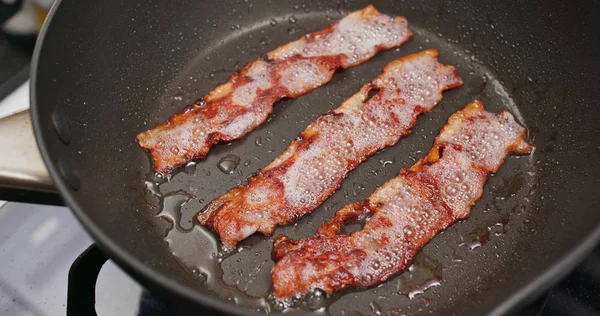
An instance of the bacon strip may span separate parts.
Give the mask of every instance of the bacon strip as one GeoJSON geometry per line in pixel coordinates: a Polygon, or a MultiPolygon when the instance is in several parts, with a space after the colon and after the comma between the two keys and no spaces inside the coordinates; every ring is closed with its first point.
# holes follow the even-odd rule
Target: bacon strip
{"type": "Polygon", "coordinates": [[[282,235],[276,239],[273,254],[276,263],[272,269],[272,281],[276,298],[284,300],[295,296],[299,296],[317,288],[330,293],[349,287],[368,287],[376,285],[402,270],[411,262],[415,252],[454,221],[468,217],[472,206],[482,197],[484,184],[489,173],[498,171],[508,153],[521,154],[530,153],[533,147],[524,141],[526,129],[520,126],[508,112],[497,115],[486,112],[481,102],[475,101],[453,115],[436,139],[432,150],[412,167],[401,170],[398,176],[380,187],[364,201],[350,204],[338,211],[333,219],[321,226],[316,235],[295,242],[282,235]],[[346,235],[339,235],[344,222],[367,218],[367,222],[362,230],[346,235]]]}
{"type": "Polygon", "coordinates": [[[401,17],[392,18],[379,12],[370,4],[364,9],[351,13],[339,21],[331,24],[324,30],[308,34],[298,40],[282,46],[245,66],[233,74],[227,82],[217,87],[204,97],[155,128],[138,134],[137,139],[139,146],[150,151],[156,171],[165,174],[175,167],[180,166],[192,160],[204,158],[212,146],[221,141],[226,142],[241,138],[262,124],[273,110],[273,104],[282,98],[294,98],[303,95],[328,82],[336,69],[355,66],[368,60],[381,50],[400,46],[412,36],[405,19],[401,17]]]}
{"type": "Polygon", "coordinates": [[[386,147],[394,145],[400,138],[408,134],[420,113],[430,111],[442,98],[442,91],[463,85],[454,67],[441,65],[437,60],[438,52],[433,49],[392,61],[385,68],[382,74],[362,87],[360,91],[348,99],[338,108],[320,117],[295,139],[285,152],[270,164],[248,179],[248,184],[235,187],[210,203],[197,217],[201,224],[212,228],[219,234],[224,245],[229,248],[254,233],[271,234],[276,226],[286,224],[312,211],[337,190],[348,173],[374,153],[386,147]],[[370,91],[378,92],[367,101],[370,91]]]}

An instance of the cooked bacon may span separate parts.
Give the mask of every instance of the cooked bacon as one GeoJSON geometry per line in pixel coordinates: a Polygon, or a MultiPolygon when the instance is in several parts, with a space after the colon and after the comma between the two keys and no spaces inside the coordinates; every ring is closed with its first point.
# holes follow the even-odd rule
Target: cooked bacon
{"type": "Polygon", "coordinates": [[[437,60],[438,51],[428,50],[392,61],[385,68],[382,74],[362,87],[360,91],[348,99],[338,108],[318,118],[293,142],[283,154],[248,180],[248,184],[235,187],[213,201],[197,216],[200,224],[213,228],[219,234],[224,245],[230,247],[254,233],[271,234],[276,226],[288,223],[314,210],[340,186],[347,173],[377,151],[394,144],[402,137],[409,133],[419,113],[430,111],[442,98],[442,91],[463,85],[454,67],[441,65],[437,60]],[[378,92],[367,101],[370,91],[378,92]]]}
{"type": "Polygon", "coordinates": [[[298,40],[282,46],[260,58],[253,61],[233,74],[225,84],[220,85],[204,97],[155,128],[138,134],[137,139],[139,146],[150,151],[156,171],[165,174],[175,167],[180,166],[192,160],[204,158],[212,146],[221,141],[226,142],[241,138],[262,124],[272,111],[273,104],[282,98],[295,98],[307,93],[329,81],[336,69],[354,66],[368,60],[381,50],[400,46],[412,36],[405,19],[401,17],[392,18],[379,12],[370,4],[364,9],[351,13],[339,21],[331,24],[324,30],[308,34],[298,40]]]}
{"type": "Polygon", "coordinates": [[[364,201],[350,204],[338,211],[333,219],[321,226],[316,235],[295,242],[282,235],[276,239],[273,254],[276,263],[272,269],[272,280],[275,297],[282,300],[301,295],[318,288],[330,293],[349,287],[368,287],[376,285],[404,269],[412,260],[415,252],[442,230],[457,220],[468,217],[471,208],[482,195],[484,185],[489,173],[498,171],[508,153],[521,154],[529,153],[534,148],[524,141],[526,130],[518,124],[508,112],[497,115],[486,112],[481,102],[475,101],[453,115],[436,139],[432,150],[412,167],[401,170],[399,175],[379,188],[364,201]],[[362,230],[346,235],[339,235],[344,222],[368,219],[362,230]]]}

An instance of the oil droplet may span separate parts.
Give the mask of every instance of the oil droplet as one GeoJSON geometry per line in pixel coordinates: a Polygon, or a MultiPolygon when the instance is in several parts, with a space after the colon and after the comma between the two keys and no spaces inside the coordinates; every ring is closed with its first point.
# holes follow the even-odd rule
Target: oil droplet
{"type": "Polygon", "coordinates": [[[327,296],[325,292],[322,290],[317,288],[307,294],[305,301],[308,307],[313,310],[317,309],[323,306],[325,302],[327,296]]]}
{"type": "Polygon", "coordinates": [[[255,145],[257,146],[261,146],[263,145],[262,141],[262,137],[261,136],[257,136],[255,140],[255,145]]]}
{"type": "Polygon", "coordinates": [[[381,265],[379,261],[378,260],[374,260],[372,264],[372,268],[375,270],[378,270],[379,269],[381,265]]]}
{"type": "Polygon", "coordinates": [[[205,284],[208,279],[208,274],[200,269],[193,269],[192,271],[197,277],[200,281],[200,283],[205,284]]]}
{"type": "Polygon", "coordinates": [[[297,21],[296,17],[292,15],[293,16],[290,16],[288,20],[289,20],[290,23],[295,24],[297,21]]]}
{"type": "Polygon", "coordinates": [[[458,195],[459,191],[455,185],[450,185],[450,186],[446,188],[446,195],[449,197],[454,197],[458,195]]]}
{"type": "Polygon", "coordinates": [[[415,259],[408,269],[398,277],[397,290],[396,294],[404,295],[411,299],[412,299],[421,294],[432,287],[439,286],[443,280],[442,273],[442,267],[440,263],[432,258],[425,256],[422,252],[416,255],[415,259]]]}
{"type": "Polygon", "coordinates": [[[271,19],[270,21],[270,25],[273,26],[277,25],[277,21],[275,19],[271,19]]]}
{"type": "Polygon", "coordinates": [[[380,305],[375,301],[371,301],[369,305],[369,306],[371,310],[371,314],[374,315],[381,315],[382,311],[381,311],[382,309],[380,305]]]}
{"type": "MultiPolygon", "coordinates": [[[[490,227],[486,227],[485,229],[481,228],[476,229],[466,234],[466,238],[471,238],[466,242],[460,243],[459,246],[465,246],[472,250],[478,248],[482,246],[489,241],[491,231],[490,227]]],[[[463,238],[465,237],[461,237],[461,239],[463,238]]]]}
{"type": "Polygon", "coordinates": [[[466,244],[469,248],[470,249],[472,250],[478,248],[482,246],[482,243],[480,241],[476,240],[469,243],[466,243],[466,244]]]}
{"type": "Polygon", "coordinates": [[[158,172],[154,172],[150,177],[150,181],[154,182],[158,184],[165,182],[165,178],[164,175],[158,172]]]}
{"type": "Polygon", "coordinates": [[[232,174],[236,169],[240,162],[240,158],[238,156],[232,155],[227,155],[219,160],[217,167],[219,168],[219,170],[226,174],[232,174]]]}
{"type": "Polygon", "coordinates": [[[184,95],[180,93],[178,94],[173,95],[173,97],[172,97],[174,101],[182,101],[184,96],[182,96],[184,95]]]}
{"type": "Polygon", "coordinates": [[[274,311],[283,311],[286,307],[286,306],[285,302],[281,301],[275,301],[271,303],[272,306],[274,311]]]}
{"type": "Polygon", "coordinates": [[[177,227],[179,227],[181,208],[185,204],[190,200],[191,196],[183,191],[180,191],[164,196],[162,203],[161,212],[156,217],[161,217],[166,219],[172,223],[177,227]]]}
{"type": "Polygon", "coordinates": [[[188,174],[194,174],[196,168],[196,164],[198,163],[192,161],[192,162],[187,163],[184,167],[184,172],[188,174]]]}
{"type": "Polygon", "coordinates": [[[416,296],[424,294],[428,289],[441,285],[441,281],[435,279],[427,282],[420,287],[418,287],[406,293],[409,299],[414,299],[416,296]]]}
{"type": "Polygon", "coordinates": [[[148,192],[149,192],[153,195],[159,197],[163,196],[162,195],[159,188],[159,183],[151,181],[145,181],[146,188],[148,192]]]}
{"type": "Polygon", "coordinates": [[[463,173],[459,171],[457,171],[454,176],[454,182],[459,183],[463,182],[464,180],[463,173]]]}

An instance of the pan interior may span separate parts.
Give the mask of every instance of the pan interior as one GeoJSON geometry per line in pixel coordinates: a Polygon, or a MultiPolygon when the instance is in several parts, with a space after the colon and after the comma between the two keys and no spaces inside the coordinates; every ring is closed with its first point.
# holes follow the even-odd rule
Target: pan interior
{"type": "Polygon", "coordinates": [[[438,48],[441,63],[456,65],[465,83],[463,87],[444,93],[444,99],[433,111],[418,118],[412,134],[393,147],[376,154],[348,175],[341,189],[312,214],[275,232],[299,238],[313,234],[318,226],[346,203],[364,199],[369,193],[426,153],[448,116],[478,97],[491,113],[509,109],[530,131],[529,139],[537,148],[535,155],[508,158],[498,174],[489,179],[482,200],[473,208],[470,219],[454,224],[417,253],[413,267],[373,289],[348,291],[326,301],[328,313],[449,314],[487,314],[558,261],[595,230],[600,220],[598,186],[600,162],[597,158],[600,113],[597,109],[597,50],[589,47],[598,37],[597,19],[590,16],[597,11],[588,4],[567,5],[560,1],[534,2],[372,1],[382,13],[405,15],[415,36],[398,50],[383,52],[364,64],[335,74],[330,83],[298,99],[278,102],[268,122],[242,140],[215,146],[206,159],[177,171],[169,182],[153,185],[148,155],[136,145],[134,135],[159,123],[226,79],[231,72],[263,53],[367,5],[361,1],[196,1],[96,2],[63,0],[46,32],[32,86],[37,137],[51,170],[59,170],[58,165],[72,167],[80,182],[79,189],[63,189],[74,211],[129,272],[139,272],[131,262],[139,262],[151,272],[134,274],[154,291],[181,289],[197,302],[210,303],[209,295],[226,299],[232,289],[234,302],[254,310],[268,306],[262,298],[269,290],[271,237],[254,236],[241,243],[239,251],[219,259],[211,257],[215,243],[205,231],[193,227],[193,215],[214,198],[238,184],[283,152],[290,141],[312,121],[357,91],[362,84],[375,77],[390,60],[429,48],[438,48]],[[51,121],[56,115],[63,117],[72,136],[69,142],[60,140],[51,121]],[[223,173],[217,165],[227,154],[239,157],[240,163],[231,175],[223,173]],[[206,267],[216,262],[216,273],[206,267]]]}
{"type": "MultiPolygon", "coordinates": [[[[270,269],[273,264],[270,255],[274,236],[283,233],[293,238],[309,237],[343,205],[366,198],[377,187],[397,175],[401,168],[410,166],[428,151],[435,137],[450,115],[475,99],[482,99],[488,111],[497,113],[507,109],[523,123],[524,119],[507,89],[488,68],[478,62],[477,56],[455,42],[421,27],[417,21],[409,21],[415,37],[401,48],[381,53],[363,65],[336,73],[329,84],[297,99],[280,102],[266,124],[242,140],[216,146],[205,159],[176,170],[169,182],[154,184],[148,200],[163,212],[156,221],[167,221],[163,236],[174,254],[186,269],[217,295],[248,307],[271,310],[266,299],[270,289],[270,269]],[[335,107],[358,90],[360,86],[379,74],[388,61],[429,48],[439,49],[441,63],[455,65],[464,81],[464,87],[444,94],[444,99],[432,112],[421,116],[409,137],[373,156],[350,174],[339,191],[314,212],[292,225],[279,228],[272,237],[254,236],[243,242],[233,254],[220,254],[213,234],[195,226],[194,215],[207,203],[233,186],[246,182],[246,178],[281,154],[298,133],[321,114],[335,107]],[[237,168],[222,168],[226,160],[240,160],[237,168]]],[[[485,259],[507,260],[518,247],[528,219],[532,216],[529,204],[537,176],[534,156],[508,158],[500,172],[489,180],[484,197],[473,210],[470,218],[451,227],[420,251],[409,269],[374,289],[346,291],[327,300],[324,304],[332,314],[339,314],[344,310],[368,314],[373,308],[386,312],[400,307],[408,310],[422,309],[429,300],[460,301],[467,298],[476,287],[477,280],[466,267],[473,265],[485,265],[485,259]],[[462,279],[475,282],[462,291],[451,291],[462,279]]],[[[290,16],[282,16],[258,22],[251,27],[232,26],[232,34],[223,40],[206,45],[182,70],[162,96],[163,103],[154,109],[159,120],[190,103],[207,91],[198,87],[214,86],[227,80],[231,72],[284,41],[274,39],[294,39],[308,32],[316,30],[341,17],[338,13],[299,11],[290,16]]],[[[494,265],[478,273],[480,278],[491,278],[500,266],[494,265]]],[[[299,310],[311,310],[301,303],[299,310]]]]}

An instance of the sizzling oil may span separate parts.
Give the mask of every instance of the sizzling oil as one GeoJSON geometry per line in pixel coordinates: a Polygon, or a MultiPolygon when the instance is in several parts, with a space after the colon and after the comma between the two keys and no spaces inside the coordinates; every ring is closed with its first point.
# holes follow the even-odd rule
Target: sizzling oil
{"type": "Polygon", "coordinates": [[[159,188],[163,182],[146,181],[148,193],[159,198],[159,207],[160,211],[156,216],[166,220],[172,225],[164,239],[167,243],[171,252],[182,266],[191,272],[194,277],[215,295],[243,306],[259,311],[270,312],[271,308],[267,301],[266,295],[254,297],[241,290],[235,285],[227,284],[220,266],[224,259],[234,254],[221,252],[217,239],[213,234],[198,224],[193,224],[191,228],[185,229],[181,222],[182,218],[181,209],[193,196],[181,190],[172,193],[162,194],[159,188]]]}

